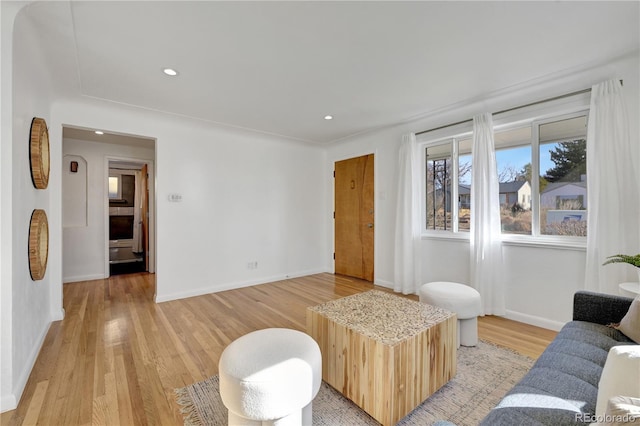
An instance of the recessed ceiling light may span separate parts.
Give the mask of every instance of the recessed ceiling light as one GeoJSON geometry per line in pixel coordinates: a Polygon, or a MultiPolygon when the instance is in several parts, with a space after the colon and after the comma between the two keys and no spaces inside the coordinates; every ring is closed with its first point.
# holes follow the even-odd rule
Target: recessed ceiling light
{"type": "Polygon", "coordinates": [[[173,76],[177,76],[178,74],[179,73],[175,70],[171,68],[164,68],[163,71],[166,75],[173,76]]]}
{"type": "Polygon", "coordinates": [[[328,115],[324,116],[324,119],[327,120],[332,120],[333,118],[333,116],[331,115],[328,115]]]}
{"type": "Polygon", "coordinates": [[[104,133],[103,131],[97,130],[96,129],[95,134],[99,135],[103,135],[104,133]]]}

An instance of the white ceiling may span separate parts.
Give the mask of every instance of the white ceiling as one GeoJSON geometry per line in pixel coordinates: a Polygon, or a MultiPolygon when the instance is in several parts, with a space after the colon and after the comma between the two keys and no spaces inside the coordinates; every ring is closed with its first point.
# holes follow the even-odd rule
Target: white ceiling
{"type": "Polygon", "coordinates": [[[469,99],[478,99],[497,91],[564,70],[608,60],[640,48],[640,2],[628,2],[292,2],[74,1],[34,3],[24,11],[40,38],[54,78],[65,90],[83,95],[316,143],[329,143],[352,135],[416,118],[469,99]],[[161,72],[165,66],[179,70],[179,77],[167,77],[161,72]],[[328,122],[322,118],[329,113],[336,118],[328,122]]]}

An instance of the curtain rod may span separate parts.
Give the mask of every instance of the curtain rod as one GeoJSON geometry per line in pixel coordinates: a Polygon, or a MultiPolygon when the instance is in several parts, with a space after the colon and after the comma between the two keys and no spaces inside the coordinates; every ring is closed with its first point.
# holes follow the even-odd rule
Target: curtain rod
{"type": "MultiPolygon", "coordinates": [[[[541,100],[503,110],[493,113],[493,115],[497,115],[528,107],[561,99],[585,93],[591,92],[591,88],[587,88],[589,89],[585,89],[541,100]]],[[[433,128],[427,130],[421,131],[415,134],[417,136],[426,133],[466,123],[474,121],[472,119],[468,119],[433,128]]],[[[620,80],[620,84],[623,85],[623,80],[620,80]]]]}

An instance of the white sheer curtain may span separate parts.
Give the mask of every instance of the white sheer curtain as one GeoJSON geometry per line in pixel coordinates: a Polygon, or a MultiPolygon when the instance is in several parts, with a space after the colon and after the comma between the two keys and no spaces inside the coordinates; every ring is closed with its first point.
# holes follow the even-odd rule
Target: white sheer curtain
{"type": "Polygon", "coordinates": [[[587,210],[588,214],[587,247],[585,278],[585,289],[617,295],[619,282],[637,280],[633,266],[617,264],[602,266],[607,256],[618,254],[635,254],[640,252],[639,237],[640,208],[639,204],[640,190],[635,173],[627,115],[620,82],[614,79],[597,84],[592,87],[587,139],[587,210]]]}
{"type": "Polygon", "coordinates": [[[399,173],[396,212],[395,255],[394,264],[395,268],[394,291],[406,294],[416,293],[420,283],[420,263],[418,257],[420,252],[421,222],[419,189],[420,185],[420,169],[415,134],[411,133],[402,136],[399,154],[399,173]]]}
{"type": "Polygon", "coordinates": [[[135,253],[141,252],[143,247],[142,242],[142,225],[141,212],[142,204],[141,173],[140,171],[134,171],[135,178],[134,201],[134,207],[133,232],[132,251],[135,253]]]}
{"type": "Polygon", "coordinates": [[[484,314],[502,315],[506,314],[505,301],[505,291],[501,268],[502,264],[501,233],[499,197],[499,182],[498,182],[492,117],[490,112],[473,117],[473,157],[471,191],[471,227],[470,231],[471,245],[470,249],[471,255],[471,285],[479,291],[483,305],[484,314]]]}

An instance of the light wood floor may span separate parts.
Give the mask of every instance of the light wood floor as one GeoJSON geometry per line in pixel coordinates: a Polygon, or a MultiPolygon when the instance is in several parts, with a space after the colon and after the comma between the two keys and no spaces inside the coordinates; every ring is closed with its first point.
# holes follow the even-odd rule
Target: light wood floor
{"type": "MultiPolygon", "coordinates": [[[[158,304],[154,304],[155,276],[148,274],[132,274],[108,279],[68,284],[64,285],[65,320],[52,323],[17,410],[2,413],[0,420],[1,425],[118,425],[182,425],[182,418],[175,401],[173,390],[216,374],[219,357],[228,343],[250,331],[270,327],[283,327],[305,330],[306,307],[373,288],[383,289],[359,280],[327,274],[322,274],[158,304]]],[[[480,318],[479,333],[481,338],[513,349],[535,359],[555,336],[555,332],[495,317],[480,318]]]]}

